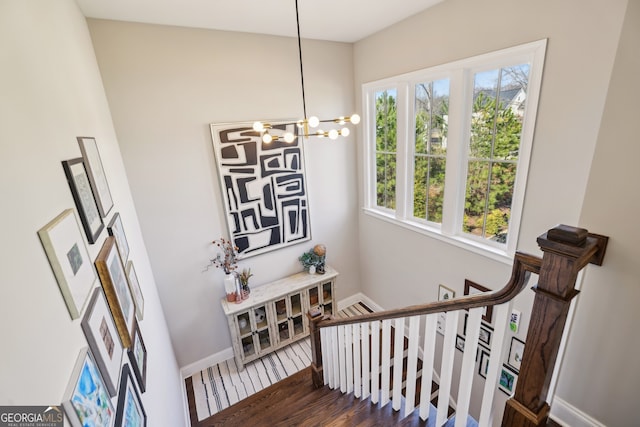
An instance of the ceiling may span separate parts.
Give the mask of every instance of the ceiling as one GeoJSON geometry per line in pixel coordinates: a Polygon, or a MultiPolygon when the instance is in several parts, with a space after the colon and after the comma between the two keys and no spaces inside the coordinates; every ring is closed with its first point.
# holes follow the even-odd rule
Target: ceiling
{"type": "MultiPolygon", "coordinates": [[[[94,18],[189,27],[235,31],[296,37],[295,12],[295,0],[75,0],[86,17],[94,18]]],[[[441,2],[442,0],[299,0],[299,10],[301,37],[306,38],[346,42],[355,42],[391,25],[441,2]]]]}

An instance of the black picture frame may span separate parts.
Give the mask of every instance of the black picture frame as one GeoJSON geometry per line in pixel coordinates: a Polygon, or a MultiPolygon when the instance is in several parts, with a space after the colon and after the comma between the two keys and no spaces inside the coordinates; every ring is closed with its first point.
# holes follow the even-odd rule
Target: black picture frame
{"type": "Polygon", "coordinates": [[[465,344],[465,339],[464,337],[460,335],[456,335],[456,339],[455,344],[456,349],[462,352],[464,352],[465,344]]]}
{"type": "Polygon", "coordinates": [[[78,212],[88,241],[91,245],[95,243],[104,228],[104,224],[100,215],[82,157],[73,159],[62,161],[62,165],[78,212]]]}
{"type": "Polygon", "coordinates": [[[493,328],[490,327],[482,323],[480,329],[478,339],[480,343],[484,343],[487,347],[491,347],[492,338],[493,334],[493,328]]]}
{"type": "MultiPolygon", "coordinates": [[[[464,295],[474,295],[479,294],[485,292],[489,292],[492,290],[470,280],[465,279],[464,291],[464,295]]],[[[482,320],[490,324],[492,321],[493,306],[486,306],[482,318],[482,320]]]]}
{"type": "Polygon", "coordinates": [[[515,391],[516,386],[518,377],[518,373],[511,368],[507,365],[503,364],[500,374],[498,385],[498,388],[503,392],[509,396],[513,395],[515,391]]]}
{"type": "Polygon", "coordinates": [[[525,342],[513,336],[511,340],[509,352],[508,354],[507,365],[519,373],[525,346],[525,342]]]}
{"type": "Polygon", "coordinates": [[[145,411],[139,394],[134,382],[129,365],[125,364],[122,369],[120,385],[118,396],[118,401],[114,427],[121,427],[135,425],[141,425],[146,427],[147,423],[147,416],[145,411]],[[136,419],[126,419],[126,415],[134,416],[136,419]],[[133,404],[133,408],[129,408],[129,404],[133,404]]]}
{"type": "Polygon", "coordinates": [[[478,374],[483,378],[486,379],[486,373],[487,375],[490,354],[489,351],[479,346],[480,354],[478,370],[478,374]]]}
{"type": "Polygon", "coordinates": [[[139,389],[143,394],[146,390],[147,353],[146,348],[141,333],[138,322],[136,320],[132,339],[132,344],[128,351],[128,355],[132,370],[136,378],[139,389]]]}

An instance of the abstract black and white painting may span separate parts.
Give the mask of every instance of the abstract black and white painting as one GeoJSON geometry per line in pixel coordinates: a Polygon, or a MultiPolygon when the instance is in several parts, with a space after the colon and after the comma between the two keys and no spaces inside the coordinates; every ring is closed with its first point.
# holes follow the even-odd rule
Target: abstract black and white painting
{"type": "Polygon", "coordinates": [[[309,240],[311,237],[302,138],[297,136],[292,143],[288,143],[282,140],[286,131],[296,133],[296,124],[273,124],[270,134],[281,138],[268,143],[264,143],[259,132],[254,131],[251,123],[211,124],[214,151],[216,158],[230,235],[241,256],[248,257],[309,240]]]}

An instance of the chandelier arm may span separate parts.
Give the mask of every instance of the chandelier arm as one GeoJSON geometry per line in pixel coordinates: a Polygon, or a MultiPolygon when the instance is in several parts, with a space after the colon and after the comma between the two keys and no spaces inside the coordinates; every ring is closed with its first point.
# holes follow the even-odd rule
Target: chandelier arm
{"type": "Polygon", "coordinates": [[[298,43],[299,62],[300,66],[301,85],[303,106],[303,112],[304,120],[306,123],[307,119],[306,104],[305,93],[304,78],[302,56],[301,41],[300,28],[299,17],[298,4],[298,0],[295,0],[296,12],[297,37],[298,43]]]}

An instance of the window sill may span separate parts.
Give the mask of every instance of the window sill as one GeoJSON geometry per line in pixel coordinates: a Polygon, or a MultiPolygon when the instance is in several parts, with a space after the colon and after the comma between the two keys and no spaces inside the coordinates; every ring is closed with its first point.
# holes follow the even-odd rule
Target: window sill
{"type": "Polygon", "coordinates": [[[447,243],[491,259],[508,265],[512,265],[514,256],[501,249],[496,248],[461,236],[445,235],[436,229],[414,221],[399,219],[392,215],[378,210],[364,207],[363,210],[365,214],[384,221],[424,235],[431,238],[447,243]]]}

